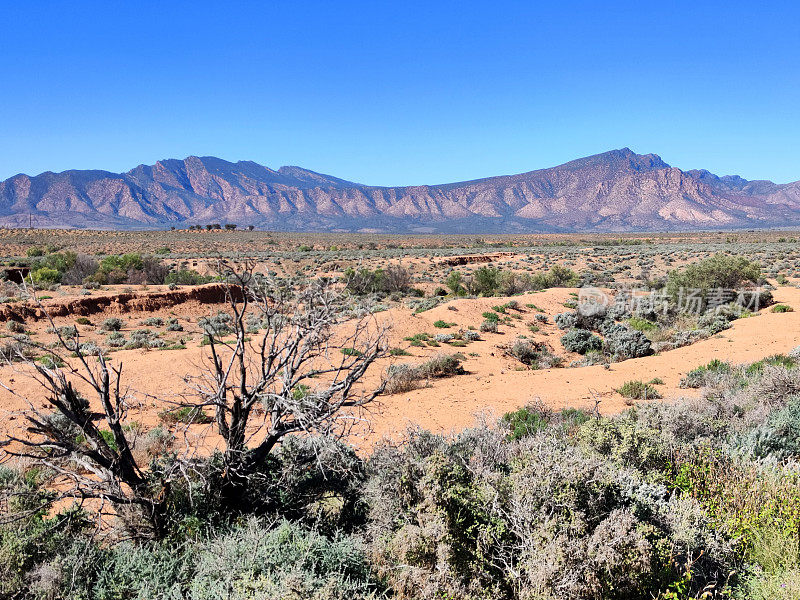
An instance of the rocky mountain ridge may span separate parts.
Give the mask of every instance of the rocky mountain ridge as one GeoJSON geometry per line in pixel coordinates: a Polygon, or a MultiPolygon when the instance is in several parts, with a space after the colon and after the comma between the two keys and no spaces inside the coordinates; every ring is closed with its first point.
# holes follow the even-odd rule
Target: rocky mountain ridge
{"type": "Polygon", "coordinates": [[[624,148],[572,161],[559,166],[524,173],[448,184],[395,187],[368,186],[288,165],[275,170],[250,161],[232,163],[212,156],[164,160],[119,174],[104,171],[76,170],[32,176],[21,174],[0,182],[0,226],[74,227],[126,229],[184,227],[194,224],[231,223],[263,229],[295,231],[463,232],[655,231],[800,226],[800,182],[779,185],[769,181],[749,181],[737,176],[720,177],[704,170],[681,171],[653,154],[641,155],[624,148]]]}

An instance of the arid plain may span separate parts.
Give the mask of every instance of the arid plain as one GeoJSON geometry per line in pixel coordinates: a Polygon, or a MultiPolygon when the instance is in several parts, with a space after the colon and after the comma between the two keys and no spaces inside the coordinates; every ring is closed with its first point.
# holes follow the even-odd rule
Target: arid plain
{"type": "MultiPolygon", "coordinates": [[[[12,344],[17,329],[44,349],[58,341],[54,329],[74,327],[82,342],[98,349],[123,368],[123,383],[129,388],[130,418],[144,429],[165,425],[203,432],[210,427],[165,421],[166,414],[194,393],[186,378],[203,370],[209,355],[203,324],[228,310],[222,282],[214,281],[219,264],[245,265],[282,283],[326,278],[333,287],[369,309],[376,325],[387,326],[388,355],[371,366],[363,385],[376,387],[399,364],[416,366],[443,355],[458,355],[461,368],[454,376],[432,376],[414,384],[384,391],[372,404],[359,410],[349,440],[363,451],[385,436],[400,438],[408,428],[417,426],[437,432],[455,432],[481,419],[493,419],[532,403],[555,409],[573,407],[613,415],[636,402],[619,391],[627,381],[651,382],[661,399],[694,398],[700,391],[685,384],[688,373],[714,359],[741,365],[788,352],[800,344],[800,311],[774,312],[774,306],[799,307],[800,251],[792,232],[712,232],[699,234],[467,236],[387,236],[344,234],[285,234],[249,231],[88,232],[84,231],[6,230],[0,232],[0,249],[9,272],[34,267],[44,256],[71,253],[96,259],[134,254],[154,257],[166,273],[196,273],[196,280],[179,283],[39,283],[36,301],[6,281],[6,301],[0,307],[6,346],[12,344]],[[583,285],[600,289],[611,299],[626,291],[662,285],[667,273],[719,254],[742,256],[761,264],[764,284],[773,288],[773,303],[729,323],[731,327],[678,343],[669,343],[677,331],[700,330],[697,323],[666,323],[656,318],[626,320],[648,338],[654,349],[641,357],[603,357],[601,353],[579,353],[561,342],[567,328],[557,322],[558,315],[574,310],[583,285]],[[570,270],[575,279],[534,290],[513,282],[490,293],[453,289],[453,272],[466,282],[480,269],[523,277],[547,274],[555,265],[570,270]],[[403,268],[405,280],[395,289],[348,290],[347,273],[403,268]],[[522,357],[514,345],[530,346],[539,358],[522,357]],[[118,329],[102,325],[110,319],[120,319],[118,329]]],[[[7,432],[23,426],[28,401],[41,407],[43,390],[31,376],[31,366],[11,358],[0,369],[0,407],[7,432]]]]}

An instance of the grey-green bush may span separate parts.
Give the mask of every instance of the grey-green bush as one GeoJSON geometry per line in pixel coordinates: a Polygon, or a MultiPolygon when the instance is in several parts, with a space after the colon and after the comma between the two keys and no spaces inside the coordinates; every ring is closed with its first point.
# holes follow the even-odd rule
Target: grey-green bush
{"type": "Polygon", "coordinates": [[[584,354],[587,352],[600,350],[603,346],[603,342],[599,337],[584,329],[572,329],[561,337],[561,342],[566,351],[584,354]]]}
{"type": "Polygon", "coordinates": [[[630,328],[620,324],[616,324],[604,330],[606,351],[613,356],[621,359],[634,358],[645,356],[652,354],[652,348],[650,340],[641,332],[630,328]]]}

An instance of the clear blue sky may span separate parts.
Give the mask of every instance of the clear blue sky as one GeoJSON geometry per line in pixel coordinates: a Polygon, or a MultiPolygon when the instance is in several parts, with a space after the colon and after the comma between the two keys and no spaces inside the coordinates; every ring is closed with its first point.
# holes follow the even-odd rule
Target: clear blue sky
{"type": "Polygon", "coordinates": [[[800,6],[795,2],[501,2],[333,2],[114,2],[16,2],[0,0],[0,179],[21,172],[93,168],[120,171],[168,157],[214,155],[230,160],[250,159],[274,168],[289,163],[364,183],[387,185],[448,182],[540,168],[625,145],[640,153],[656,153],[675,166],[784,182],[800,179],[800,6]]]}

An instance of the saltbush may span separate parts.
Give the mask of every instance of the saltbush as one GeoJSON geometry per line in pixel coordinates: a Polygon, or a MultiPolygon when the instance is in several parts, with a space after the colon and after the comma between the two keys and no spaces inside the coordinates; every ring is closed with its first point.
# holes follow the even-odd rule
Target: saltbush
{"type": "MultiPolygon", "coordinates": [[[[613,417],[574,408],[558,413],[532,403],[501,418],[447,437],[415,429],[399,442],[385,441],[363,459],[344,445],[306,435],[286,438],[267,466],[243,486],[243,505],[253,509],[229,515],[219,503],[220,457],[198,458],[163,491],[169,510],[167,535],[160,541],[132,540],[111,521],[104,525],[113,535],[95,540],[96,522],[78,510],[51,504],[54,497],[43,485],[48,470],[0,468],[0,596],[20,599],[205,598],[419,599],[450,598],[512,600],[637,600],[715,597],[757,600],[796,598],[800,571],[795,550],[800,523],[800,372],[793,357],[777,355],[749,366],[712,362],[701,370],[718,378],[713,391],[675,403],[644,403],[613,417]]],[[[175,441],[165,426],[144,434],[133,427],[126,429],[136,454],[157,465],[168,460],[175,441]]],[[[440,356],[426,363],[392,367],[415,382],[461,373],[462,355],[440,356]]],[[[82,433],[57,413],[43,422],[73,437],[82,433]]],[[[647,384],[637,380],[624,385],[630,397],[654,397],[647,384]]],[[[310,387],[297,385],[295,401],[309,397],[310,387]]],[[[100,429],[105,440],[113,441],[107,429],[100,429]]]]}
{"type": "Polygon", "coordinates": [[[100,325],[100,329],[104,331],[119,331],[124,326],[124,322],[122,319],[115,317],[111,317],[104,320],[100,325]]]}
{"type": "Polygon", "coordinates": [[[582,354],[592,351],[600,350],[603,346],[603,341],[597,336],[586,330],[580,329],[572,329],[561,337],[561,342],[565,350],[582,354]]]}
{"type": "Polygon", "coordinates": [[[576,327],[578,317],[578,313],[574,311],[570,312],[560,313],[554,317],[555,324],[561,329],[570,329],[576,327]]]}
{"type": "Polygon", "coordinates": [[[618,324],[608,328],[604,331],[606,351],[611,355],[619,359],[637,358],[652,354],[652,346],[650,340],[640,331],[631,329],[623,325],[618,324]]]}
{"type": "Polygon", "coordinates": [[[411,365],[403,363],[391,365],[387,371],[385,392],[391,394],[406,392],[417,388],[424,381],[434,378],[448,377],[465,373],[462,365],[463,355],[457,354],[452,355],[438,354],[429,360],[417,365],[411,365]]]}
{"type": "Polygon", "coordinates": [[[211,336],[218,338],[232,333],[233,329],[233,318],[230,314],[220,311],[217,315],[200,318],[197,323],[207,336],[211,336]]]}
{"type": "Polygon", "coordinates": [[[731,372],[731,365],[718,359],[714,359],[706,365],[703,365],[692,370],[680,381],[680,388],[697,388],[719,384],[723,376],[731,372]]]}
{"type": "Polygon", "coordinates": [[[740,450],[755,458],[763,459],[784,460],[791,458],[800,458],[800,397],[791,397],[786,405],[771,412],[765,422],[749,431],[738,439],[735,444],[740,450]]]}
{"type": "Polygon", "coordinates": [[[494,333],[498,332],[498,322],[495,320],[489,320],[487,319],[481,323],[480,327],[480,331],[483,332],[490,333],[488,332],[494,333]]]}

